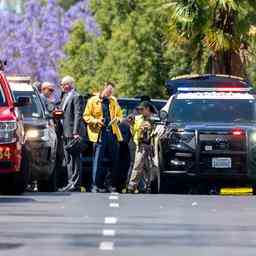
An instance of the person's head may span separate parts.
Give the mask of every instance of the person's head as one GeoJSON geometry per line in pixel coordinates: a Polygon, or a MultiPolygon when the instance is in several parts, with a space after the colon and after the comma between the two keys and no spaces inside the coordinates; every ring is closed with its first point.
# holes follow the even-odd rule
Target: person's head
{"type": "Polygon", "coordinates": [[[48,82],[44,82],[41,86],[41,92],[46,98],[50,98],[53,94],[54,90],[54,85],[52,83],[48,82]]]}
{"type": "Polygon", "coordinates": [[[61,84],[62,90],[66,93],[74,89],[75,87],[75,81],[73,77],[69,76],[66,76],[62,79],[61,84]]]}
{"type": "Polygon", "coordinates": [[[127,121],[129,125],[133,125],[135,121],[135,117],[134,114],[129,114],[126,119],[127,119],[127,121]]]}
{"type": "Polygon", "coordinates": [[[115,87],[115,83],[110,81],[106,82],[108,83],[105,83],[101,92],[101,96],[104,97],[111,97],[113,95],[115,87]]]}
{"type": "Polygon", "coordinates": [[[138,107],[137,109],[138,109],[143,116],[144,118],[148,118],[152,116],[152,115],[156,113],[156,110],[154,106],[151,102],[147,101],[143,101],[138,107]]]}

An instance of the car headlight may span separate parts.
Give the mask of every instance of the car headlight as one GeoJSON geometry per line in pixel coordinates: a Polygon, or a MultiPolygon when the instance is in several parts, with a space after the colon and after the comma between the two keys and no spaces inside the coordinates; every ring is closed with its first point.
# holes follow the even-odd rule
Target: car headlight
{"type": "Polygon", "coordinates": [[[251,138],[252,142],[256,143],[256,132],[255,132],[251,134],[251,138]]]}
{"type": "Polygon", "coordinates": [[[49,133],[48,129],[31,129],[26,132],[26,138],[29,140],[34,141],[32,140],[37,141],[48,141],[49,139],[49,133]]]}
{"type": "Polygon", "coordinates": [[[17,141],[17,136],[16,131],[18,126],[16,121],[0,121],[0,144],[13,143],[17,141]]]}

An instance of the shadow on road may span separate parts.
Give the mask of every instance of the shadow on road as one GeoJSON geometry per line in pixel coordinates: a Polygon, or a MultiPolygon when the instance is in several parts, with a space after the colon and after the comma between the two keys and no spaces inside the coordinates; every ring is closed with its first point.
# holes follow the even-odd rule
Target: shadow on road
{"type": "Polygon", "coordinates": [[[3,250],[7,250],[16,249],[21,247],[25,245],[21,243],[0,243],[0,251],[3,250]]]}
{"type": "MultiPolygon", "coordinates": [[[[0,197],[0,204],[3,203],[31,203],[36,201],[36,200],[32,198],[16,197],[0,197]]],[[[1,243],[0,245],[1,247],[1,243]]]]}
{"type": "Polygon", "coordinates": [[[33,196],[38,197],[43,196],[52,197],[56,197],[69,196],[77,192],[27,192],[29,193],[25,193],[24,196],[31,196],[35,197],[33,196]]]}

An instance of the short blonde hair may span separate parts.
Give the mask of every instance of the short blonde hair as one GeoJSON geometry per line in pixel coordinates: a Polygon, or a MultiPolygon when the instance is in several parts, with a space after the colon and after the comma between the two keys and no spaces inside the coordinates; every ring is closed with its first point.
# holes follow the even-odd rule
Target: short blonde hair
{"type": "Polygon", "coordinates": [[[64,76],[61,82],[61,85],[68,84],[74,87],[75,85],[75,81],[73,77],[69,76],[65,76],[65,78],[64,76]]]}

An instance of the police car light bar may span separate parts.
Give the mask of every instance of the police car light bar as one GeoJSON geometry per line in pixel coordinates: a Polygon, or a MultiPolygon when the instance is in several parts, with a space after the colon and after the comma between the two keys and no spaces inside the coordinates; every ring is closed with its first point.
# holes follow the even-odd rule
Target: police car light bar
{"type": "Polygon", "coordinates": [[[178,92],[250,92],[251,90],[251,88],[247,88],[233,87],[213,88],[204,88],[200,87],[194,88],[196,87],[191,88],[187,87],[180,87],[179,89],[178,87],[178,92]]]}
{"type": "Polygon", "coordinates": [[[228,76],[218,75],[200,75],[202,76],[178,78],[166,81],[166,86],[168,91],[170,95],[177,93],[179,87],[179,91],[188,92],[198,91],[207,92],[217,92],[215,91],[224,92],[246,92],[253,90],[253,86],[249,81],[238,78],[228,76]],[[246,90],[242,89],[245,88],[246,90]]]}

